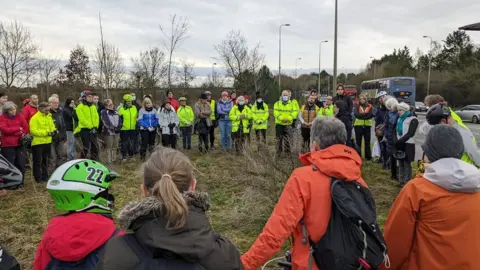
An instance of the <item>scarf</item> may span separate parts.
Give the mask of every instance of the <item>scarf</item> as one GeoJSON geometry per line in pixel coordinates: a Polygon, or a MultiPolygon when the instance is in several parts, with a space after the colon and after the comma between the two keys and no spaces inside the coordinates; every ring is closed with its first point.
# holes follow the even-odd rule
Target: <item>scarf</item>
{"type": "Polygon", "coordinates": [[[149,112],[153,110],[153,107],[147,108],[148,107],[143,108],[145,109],[145,111],[149,112]]]}
{"type": "Polygon", "coordinates": [[[397,131],[400,136],[403,136],[403,123],[406,118],[410,116],[410,111],[405,112],[402,116],[398,119],[397,126],[397,131]]]}
{"type": "Polygon", "coordinates": [[[246,105],[238,105],[238,109],[241,113],[242,112],[245,106],[246,105]]]}
{"type": "Polygon", "coordinates": [[[256,102],[257,106],[257,109],[260,110],[264,110],[264,104],[263,106],[264,102],[263,101],[261,102],[256,102]]]}

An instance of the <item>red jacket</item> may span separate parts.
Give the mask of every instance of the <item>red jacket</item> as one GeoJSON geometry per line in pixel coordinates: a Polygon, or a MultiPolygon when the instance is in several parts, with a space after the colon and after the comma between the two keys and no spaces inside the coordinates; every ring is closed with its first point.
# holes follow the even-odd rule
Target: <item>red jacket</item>
{"type": "MultiPolygon", "coordinates": [[[[76,213],[72,214],[53,217],[45,231],[41,241],[37,249],[34,263],[33,270],[44,270],[50,261],[52,257],[62,261],[75,262],[84,258],[107,242],[112,236],[116,229],[113,220],[100,214],[90,213],[76,213]]],[[[117,235],[124,235],[120,231],[117,235]]]]}
{"type": "Polygon", "coordinates": [[[16,147],[20,145],[20,139],[23,134],[29,134],[29,127],[23,115],[17,114],[13,117],[11,117],[6,114],[2,114],[0,117],[0,132],[2,135],[0,139],[2,147],[16,147]]]}
{"type": "Polygon", "coordinates": [[[27,122],[28,125],[30,120],[37,111],[37,108],[32,106],[33,105],[28,104],[23,108],[22,113],[22,114],[27,122]]]}
{"type": "MultiPolygon", "coordinates": [[[[254,270],[259,268],[281,249],[286,240],[293,234],[292,261],[292,270],[307,270],[310,246],[302,242],[303,228],[299,221],[303,218],[310,237],[315,242],[320,240],[326,232],[329,222],[331,210],[331,194],[329,177],[333,177],[347,181],[357,181],[360,185],[367,186],[361,176],[361,168],[362,160],[355,150],[344,145],[334,145],[320,151],[307,153],[299,158],[305,166],[295,169],[286,183],[280,198],[263,230],[247,253],[243,254],[241,258],[245,270],[254,270]],[[314,165],[318,170],[312,169],[314,165]]],[[[312,269],[319,270],[315,264],[312,269]]]]}
{"type": "Polygon", "coordinates": [[[168,98],[168,99],[172,106],[175,110],[176,111],[178,110],[179,106],[179,102],[174,98],[168,98]]]}

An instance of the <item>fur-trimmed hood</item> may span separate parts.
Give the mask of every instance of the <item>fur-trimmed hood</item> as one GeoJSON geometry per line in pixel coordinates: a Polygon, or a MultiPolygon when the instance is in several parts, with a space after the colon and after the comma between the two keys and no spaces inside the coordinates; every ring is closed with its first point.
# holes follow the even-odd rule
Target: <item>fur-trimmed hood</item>
{"type": "MultiPolygon", "coordinates": [[[[153,197],[148,197],[140,201],[132,202],[126,205],[119,213],[117,217],[118,223],[121,229],[127,231],[132,230],[132,226],[137,219],[153,214],[158,218],[162,217],[165,210],[162,201],[157,198],[153,197]]],[[[210,207],[210,198],[207,193],[201,192],[189,192],[183,194],[183,195],[189,206],[192,206],[200,209],[204,212],[208,211],[210,207]]]]}

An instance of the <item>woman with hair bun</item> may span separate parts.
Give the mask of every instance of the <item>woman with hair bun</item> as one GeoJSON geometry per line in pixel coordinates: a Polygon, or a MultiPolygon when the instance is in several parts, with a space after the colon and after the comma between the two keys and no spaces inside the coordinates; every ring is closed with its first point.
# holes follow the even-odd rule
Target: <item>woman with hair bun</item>
{"type": "Polygon", "coordinates": [[[226,270],[243,269],[238,251],[231,241],[214,232],[205,213],[209,207],[209,198],[207,194],[195,192],[196,182],[194,175],[194,166],[186,155],[169,147],[156,150],[145,163],[143,169],[143,184],[141,184],[141,191],[144,197],[143,201],[130,203],[121,210],[118,216],[117,221],[121,228],[132,233],[112,238],[106,245],[103,257],[97,268],[101,270],[146,269],[222,269],[226,270]]]}

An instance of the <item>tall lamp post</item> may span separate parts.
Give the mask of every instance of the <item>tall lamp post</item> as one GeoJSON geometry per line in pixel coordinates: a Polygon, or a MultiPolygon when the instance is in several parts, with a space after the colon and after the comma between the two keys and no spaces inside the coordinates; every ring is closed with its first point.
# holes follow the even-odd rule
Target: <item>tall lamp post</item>
{"type": "Polygon", "coordinates": [[[432,49],[433,41],[432,37],[428,36],[423,36],[423,38],[429,38],[430,40],[429,60],[428,72],[427,87],[427,97],[429,94],[430,87],[431,71],[432,53],[432,49]]]}
{"type": "Polygon", "coordinates": [[[298,72],[297,74],[298,66],[298,60],[299,60],[303,59],[299,57],[299,58],[296,59],[295,74],[295,80],[298,76],[298,72]]]}
{"type": "Polygon", "coordinates": [[[215,67],[217,64],[215,61],[212,65],[212,77],[213,85],[215,88],[216,84],[216,78],[215,71],[215,67]]]}
{"type": "Polygon", "coordinates": [[[347,75],[345,67],[342,67],[342,69],[344,76],[344,85],[346,85],[347,79],[347,75]]]}
{"type": "Polygon", "coordinates": [[[281,93],[281,60],[281,31],[283,26],[290,26],[290,24],[281,24],[279,27],[279,65],[278,78],[279,92],[281,93]]]}
{"type": "Polygon", "coordinates": [[[335,11],[334,30],[334,54],[333,73],[333,87],[336,87],[337,83],[337,49],[338,25],[338,0],[335,0],[335,11]]]}
{"type": "Polygon", "coordinates": [[[318,74],[319,72],[318,79],[318,94],[320,94],[321,88],[321,49],[322,43],[327,43],[328,41],[329,40],[324,40],[319,43],[319,69],[318,74]]]}
{"type": "Polygon", "coordinates": [[[376,67],[375,58],[372,56],[369,58],[372,59],[373,71],[373,79],[376,79],[376,67]]]}

